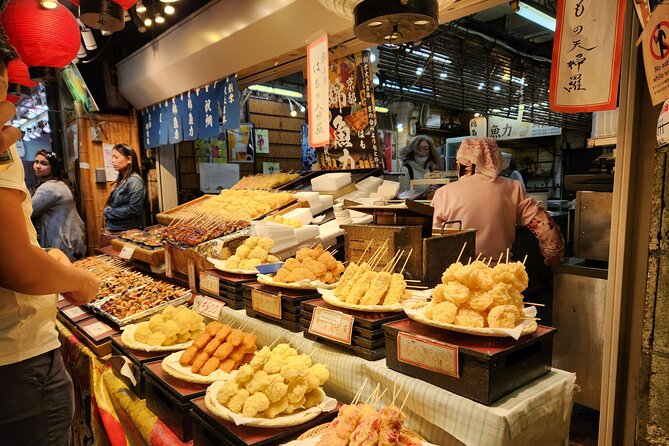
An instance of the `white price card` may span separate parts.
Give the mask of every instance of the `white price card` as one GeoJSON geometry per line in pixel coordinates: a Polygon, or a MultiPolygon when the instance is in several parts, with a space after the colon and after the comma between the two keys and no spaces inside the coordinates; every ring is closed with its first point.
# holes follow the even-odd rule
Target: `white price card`
{"type": "Polygon", "coordinates": [[[62,294],[58,294],[58,302],[60,302],[64,300],[65,300],[65,298],[62,294]]]}
{"type": "Polygon", "coordinates": [[[222,302],[205,296],[201,296],[197,310],[200,314],[211,319],[218,320],[223,307],[225,304],[222,302]]]}
{"type": "Polygon", "coordinates": [[[220,291],[220,281],[219,277],[209,273],[202,271],[199,274],[199,280],[200,290],[213,294],[218,296],[220,291]]]}
{"type": "Polygon", "coordinates": [[[196,271],[194,262],[192,259],[188,259],[188,266],[187,264],[188,272],[188,277],[189,285],[190,289],[194,292],[197,292],[196,275],[196,271]]]}
{"type": "Polygon", "coordinates": [[[80,307],[73,307],[67,309],[63,311],[63,314],[67,316],[68,318],[72,319],[81,315],[86,314],[86,311],[84,310],[80,307]]]}
{"type": "Polygon", "coordinates": [[[397,356],[399,361],[429,370],[459,378],[458,347],[453,345],[437,341],[421,336],[400,332],[397,339],[397,356]]]}
{"type": "Polygon", "coordinates": [[[271,294],[255,289],[251,290],[252,306],[253,310],[273,317],[279,319],[282,317],[281,299],[281,294],[275,295],[271,294]]]}
{"type": "Polygon", "coordinates": [[[93,337],[97,337],[113,329],[103,322],[99,321],[87,326],[82,327],[87,333],[93,337]]]}
{"type": "Polygon", "coordinates": [[[315,335],[320,336],[338,342],[349,345],[352,343],[352,338],[354,318],[339,311],[316,307],[314,309],[312,319],[309,328],[309,332],[315,335]]]}
{"type": "Polygon", "coordinates": [[[124,245],[119,255],[120,259],[130,260],[132,257],[135,250],[135,247],[130,245],[124,245]]]}
{"type": "Polygon", "coordinates": [[[170,278],[173,277],[173,272],[171,260],[171,249],[170,245],[166,243],[165,246],[164,250],[165,258],[165,275],[170,278]]]}

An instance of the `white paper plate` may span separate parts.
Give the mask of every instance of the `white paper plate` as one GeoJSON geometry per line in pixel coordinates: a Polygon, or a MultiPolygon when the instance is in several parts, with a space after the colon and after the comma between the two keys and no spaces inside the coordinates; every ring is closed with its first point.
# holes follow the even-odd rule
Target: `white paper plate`
{"type": "Polygon", "coordinates": [[[273,280],[273,276],[261,274],[258,274],[257,279],[259,283],[263,284],[273,286],[281,288],[291,289],[314,290],[321,288],[326,289],[332,289],[337,286],[337,282],[330,284],[326,284],[318,280],[316,281],[303,280],[298,282],[291,283],[277,282],[273,280]]]}
{"type": "Polygon", "coordinates": [[[215,269],[221,271],[235,274],[246,275],[255,275],[259,272],[254,268],[253,270],[231,269],[227,268],[226,265],[227,261],[213,258],[207,256],[207,260],[213,264],[215,269]]]}
{"type": "MultiPolygon", "coordinates": [[[[533,320],[524,320],[513,329],[493,328],[475,328],[462,326],[453,324],[449,324],[428,319],[424,314],[426,307],[416,309],[405,306],[404,310],[408,317],[423,324],[445,329],[453,331],[465,333],[478,336],[499,337],[512,337],[517,340],[521,336],[535,332],[537,328],[537,323],[533,320]]],[[[523,312],[526,317],[536,317],[536,307],[525,307],[523,312]]]]}
{"type": "Polygon", "coordinates": [[[163,371],[171,376],[188,382],[202,384],[209,384],[221,381],[226,381],[234,377],[236,373],[236,371],[231,372],[230,374],[226,373],[219,369],[207,376],[196,374],[191,372],[191,366],[182,366],[179,361],[180,358],[183,351],[172,353],[172,354],[163,359],[162,364],[163,371]]]}
{"type": "MultiPolygon", "coordinates": [[[[188,342],[166,346],[155,346],[139,342],[134,339],[134,334],[139,324],[132,324],[127,326],[123,327],[122,331],[121,338],[126,347],[136,350],[151,352],[177,351],[186,349],[192,344],[192,340],[186,341],[188,342]]],[[[201,330],[204,330],[205,325],[201,323],[201,330]]]]}
{"type": "Polygon", "coordinates": [[[349,303],[342,301],[336,296],[334,294],[334,290],[318,288],[318,291],[326,302],[331,305],[338,307],[357,311],[370,312],[403,312],[404,309],[401,303],[399,303],[392,305],[358,305],[349,303]]]}
{"type": "MultiPolygon", "coordinates": [[[[301,440],[295,440],[288,443],[283,444],[282,446],[316,446],[319,442],[321,438],[322,434],[317,435],[317,436],[301,440]]],[[[425,441],[421,442],[421,446],[437,446],[437,445],[425,441]]]]}
{"type": "Polygon", "coordinates": [[[207,388],[205,399],[206,406],[212,414],[225,420],[234,422],[237,425],[245,425],[257,427],[271,428],[288,427],[303,424],[318,416],[320,413],[332,410],[336,407],[337,403],[335,399],[326,396],[321,388],[325,399],[318,405],[300,412],[295,412],[289,415],[279,416],[273,419],[261,418],[250,418],[233,412],[229,409],[218,402],[216,395],[225,383],[223,382],[215,382],[207,388]]]}

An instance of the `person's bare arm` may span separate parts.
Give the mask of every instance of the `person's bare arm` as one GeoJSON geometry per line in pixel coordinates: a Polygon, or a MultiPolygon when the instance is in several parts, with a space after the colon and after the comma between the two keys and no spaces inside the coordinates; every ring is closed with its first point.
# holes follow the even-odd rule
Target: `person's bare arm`
{"type": "MultiPolygon", "coordinates": [[[[10,126],[4,125],[0,131],[0,155],[4,154],[10,146],[21,138],[21,131],[17,128],[10,126]]],[[[7,123],[16,113],[15,107],[11,102],[4,101],[0,103],[0,123],[7,123]]]]}
{"type": "Polygon", "coordinates": [[[31,245],[21,205],[23,198],[22,191],[6,188],[0,188],[0,206],[1,211],[0,228],[0,286],[25,294],[34,295],[69,292],[70,298],[74,303],[83,303],[91,301],[96,296],[98,288],[98,282],[94,275],[87,271],[64,264],[37,246],[31,245]]]}

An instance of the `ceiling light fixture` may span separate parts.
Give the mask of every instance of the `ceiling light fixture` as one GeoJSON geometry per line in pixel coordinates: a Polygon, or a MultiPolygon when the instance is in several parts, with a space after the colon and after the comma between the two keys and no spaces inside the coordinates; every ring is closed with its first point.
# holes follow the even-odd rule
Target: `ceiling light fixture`
{"type": "Polygon", "coordinates": [[[96,49],[97,49],[97,44],[94,36],[91,30],[85,26],[81,29],[81,33],[83,40],[84,45],[87,50],[92,51],[96,49]]]}
{"type": "Polygon", "coordinates": [[[377,43],[392,43],[396,44],[417,41],[431,34],[438,26],[438,19],[439,7],[438,0],[415,0],[411,1],[403,0],[396,1],[378,0],[363,0],[355,6],[354,13],[355,24],[354,29],[355,36],[363,41],[377,43]]]}
{"type": "Polygon", "coordinates": [[[288,100],[288,101],[290,109],[290,116],[292,117],[296,117],[297,115],[297,111],[296,111],[292,101],[289,97],[288,100]]]}
{"type": "Polygon", "coordinates": [[[55,0],[41,0],[40,3],[41,6],[46,9],[56,9],[58,5],[58,2],[55,0]]]}
{"type": "Polygon", "coordinates": [[[178,1],[179,0],[160,0],[160,2],[165,3],[174,3],[178,1]]]}
{"type": "Polygon", "coordinates": [[[389,109],[385,107],[375,106],[375,111],[378,113],[388,113],[389,109]]]}
{"type": "Polygon", "coordinates": [[[524,18],[533,22],[550,30],[554,32],[556,28],[556,20],[552,17],[544,12],[524,2],[520,1],[519,0],[517,14],[524,18]]]}
{"type": "Polygon", "coordinates": [[[302,98],[303,94],[299,92],[280,88],[270,87],[263,85],[254,84],[248,87],[249,90],[258,91],[272,94],[294,98],[302,98]]]}
{"type": "Polygon", "coordinates": [[[171,5],[167,4],[164,8],[164,13],[168,15],[171,15],[175,13],[175,8],[171,5]]]}
{"type": "Polygon", "coordinates": [[[146,27],[151,27],[153,22],[152,19],[147,17],[147,18],[144,19],[144,22],[143,22],[146,27]]]}
{"type": "Polygon", "coordinates": [[[147,10],[146,6],[142,3],[144,2],[139,1],[136,5],[136,12],[139,13],[145,13],[147,10]]]}
{"type": "Polygon", "coordinates": [[[159,24],[163,24],[165,22],[165,18],[159,13],[156,13],[155,16],[154,21],[155,19],[155,23],[159,24]]]}

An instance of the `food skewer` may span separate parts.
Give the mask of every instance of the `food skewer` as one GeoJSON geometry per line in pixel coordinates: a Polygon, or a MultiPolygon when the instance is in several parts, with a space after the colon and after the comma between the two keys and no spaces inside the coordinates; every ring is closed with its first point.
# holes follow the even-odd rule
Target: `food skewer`
{"type": "Polygon", "coordinates": [[[368,244],[364,251],[363,252],[360,256],[358,263],[361,263],[364,256],[367,252],[367,251],[373,242],[373,239],[371,239],[368,244]]]}
{"type": "Polygon", "coordinates": [[[465,249],[467,245],[467,242],[465,241],[457,258],[455,263],[459,262],[461,257],[464,252],[465,249]]]}
{"type": "MultiPolygon", "coordinates": [[[[413,250],[413,248],[411,248],[400,271],[400,274],[403,274],[405,268],[412,254],[413,250]]],[[[466,242],[465,243],[466,245],[466,242]]]]}
{"type": "Polygon", "coordinates": [[[531,306],[535,306],[544,307],[546,306],[544,304],[529,302],[525,301],[522,303],[527,304],[531,306]]]}

